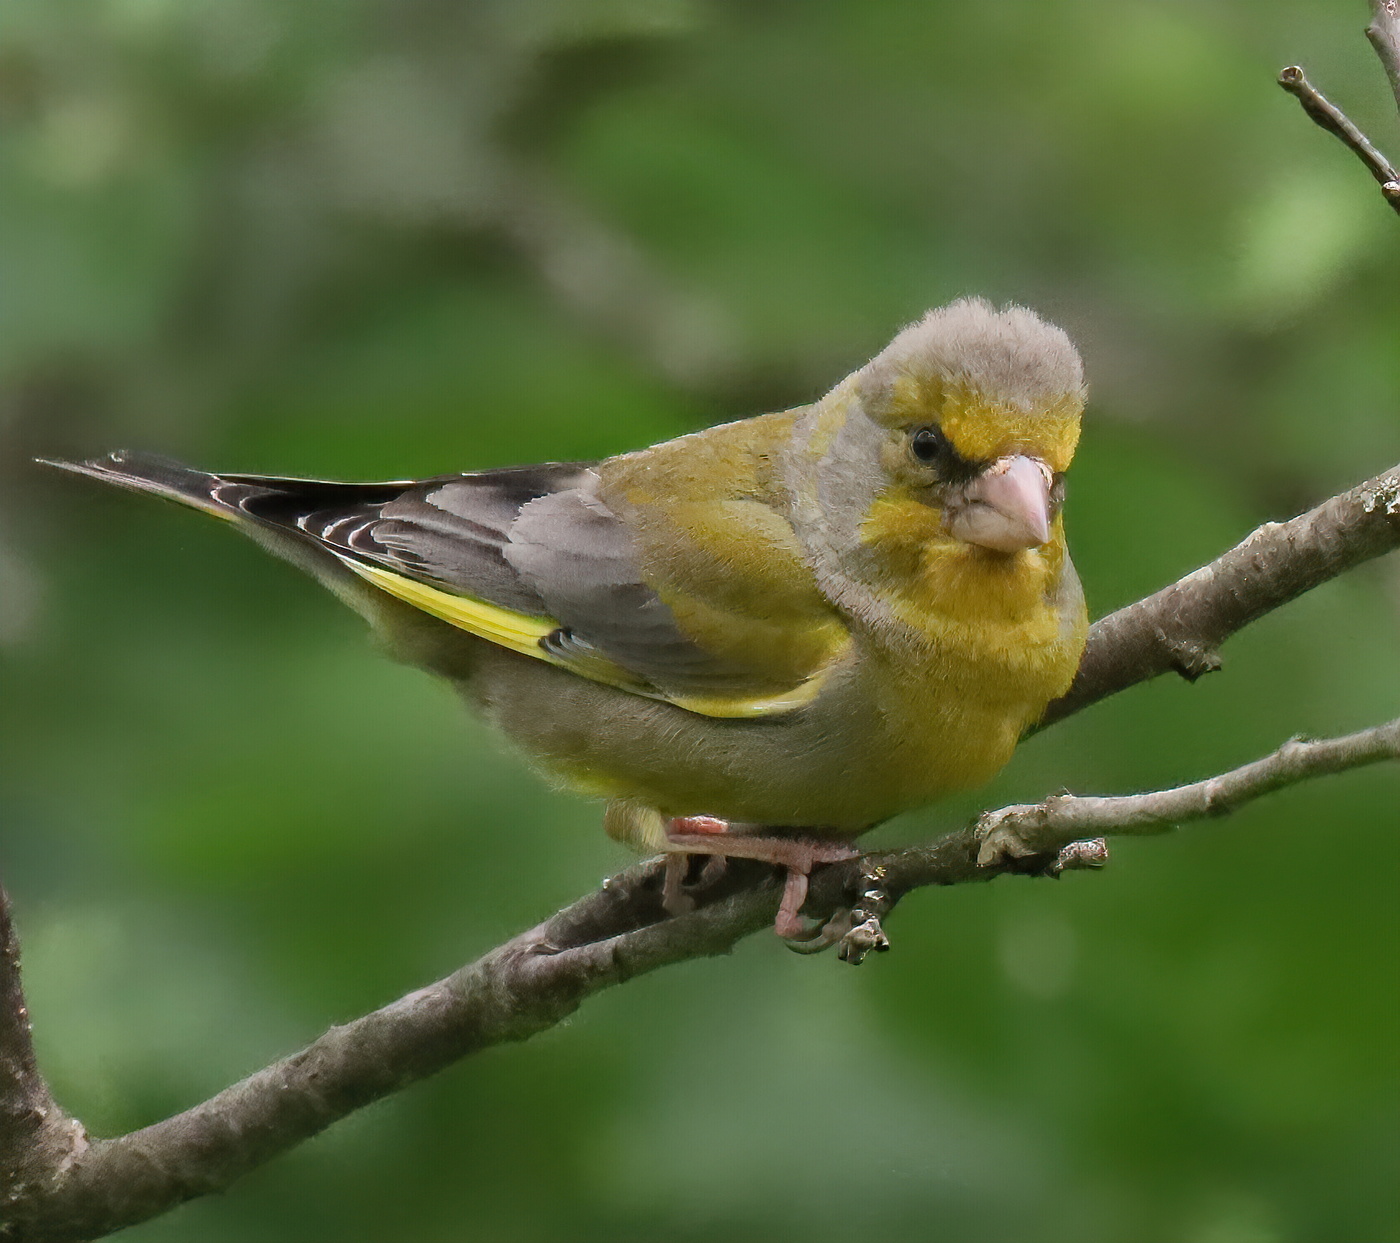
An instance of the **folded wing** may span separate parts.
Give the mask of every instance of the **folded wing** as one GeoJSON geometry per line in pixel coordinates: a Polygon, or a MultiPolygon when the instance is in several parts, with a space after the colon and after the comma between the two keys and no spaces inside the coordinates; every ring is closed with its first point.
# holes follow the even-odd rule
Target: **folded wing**
{"type": "Polygon", "coordinates": [[[714,652],[687,633],[643,573],[631,531],[598,497],[599,478],[587,464],[549,464],[382,484],[352,484],[240,474],[206,474],[151,456],[116,454],[89,463],[53,463],[121,485],[170,497],[214,514],[296,535],[332,556],[356,575],[397,598],[474,635],[592,679],[712,717],[759,717],[789,711],[815,699],[823,684],[822,669],[777,689],[756,679],[753,667],[714,652]]]}

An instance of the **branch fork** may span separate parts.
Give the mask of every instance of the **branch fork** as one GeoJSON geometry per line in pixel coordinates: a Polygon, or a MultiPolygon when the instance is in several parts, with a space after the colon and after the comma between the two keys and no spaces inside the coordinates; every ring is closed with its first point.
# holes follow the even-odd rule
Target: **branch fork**
{"type": "MultiPolygon", "coordinates": [[[[1310,82],[1301,67],[1290,64],[1279,73],[1278,83],[1285,91],[1297,98],[1305,113],[1321,128],[1332,134],[1357,156],[1378,183],[1385,200],[1400,214],[1400,172],[1349,117],[1310,82]]],[[[1371,0],[1372,19],[1365,33],[1380,59],[1400,109],[1400,0],[1371,0]]]]}

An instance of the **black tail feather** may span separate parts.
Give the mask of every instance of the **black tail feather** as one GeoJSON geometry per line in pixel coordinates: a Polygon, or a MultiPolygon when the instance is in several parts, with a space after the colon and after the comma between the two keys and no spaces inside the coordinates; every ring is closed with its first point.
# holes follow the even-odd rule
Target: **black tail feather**
{"type": "Polygon", "coordinates": [[[42,463],[128,489],[160,496],[226,519],[248,519],[271,526],[296,529],[300,516],[328,505],[341,504],[372,505],[385,503],[411,485],[405,481],[370,485],[284,477],[236,474],[215,474],[198,470],[157,454],[124,450],[81,462],[51,459],[36,459],[42,463]]]}
{"type": "Polygon", "coordinates": [[[219,477],[184,466],[178,462],[155,454],[126,451],[116,451],[103,457],[79,462],[54,459],[37,459],[40,463],[93,478],[132,490],[158,495],[224,517],[232,516],[215,498],[219,477]]]}

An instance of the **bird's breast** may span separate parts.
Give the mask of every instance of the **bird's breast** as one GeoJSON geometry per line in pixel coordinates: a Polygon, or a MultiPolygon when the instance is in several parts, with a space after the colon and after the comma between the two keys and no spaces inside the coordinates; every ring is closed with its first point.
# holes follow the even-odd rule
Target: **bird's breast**
{"type": "Polygon", "coordinates": [[[1025,729],[1039,718],[1048,703],[1069,688],[1081,656],[1087,624],[1082,599],[1061,547],[1011,558],[956,554],[940,558],[936,571],[889,594],[892,603],[888,616],[862,630],[858,694],[869,700],[879,724],[887,775],[909,807],[986,782],[1006,764],[1025,729]]]}

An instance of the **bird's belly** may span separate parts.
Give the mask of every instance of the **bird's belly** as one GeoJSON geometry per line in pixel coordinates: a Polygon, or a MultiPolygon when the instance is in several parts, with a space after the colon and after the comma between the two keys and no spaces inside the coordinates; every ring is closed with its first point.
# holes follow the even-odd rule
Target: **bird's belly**
{"type": "Polygon", "coordinates": [[[808,708],[764,719],[714,719],[583,680],[542,663],[503,653],[479,665],[470,690],[494,722],[552,775],[585,794],[638,801],[669,816],[708,814],[736,821],[857,832],[891,816],[990,779],[1010,757],[1020,733],[1047,700],[993,685],[994,694],[970,688],[966,671],[937,662],[920,677],[894,676],[876,658],[857,663],[808,708]]]}

